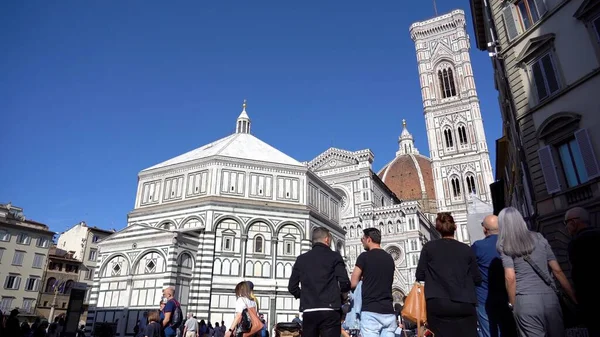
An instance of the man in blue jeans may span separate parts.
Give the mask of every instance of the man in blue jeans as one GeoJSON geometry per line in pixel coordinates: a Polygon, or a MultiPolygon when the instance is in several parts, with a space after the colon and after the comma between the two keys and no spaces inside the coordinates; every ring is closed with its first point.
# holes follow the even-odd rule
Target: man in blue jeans
{"type": "Polygon", "coordinates": [[[479,327],[478,332],[480,337],[505,337],[516,336],[516,326],[511,312],[508,306],[508,297],[504,281],[504,269],[498,253],[496,247],[498,236],[498,218],[494,215],[488,215],[484,219],[481,225],[484,232],[485,238],[474,242],[471,248],[474,252],[480,273],[482,277],[482,284],[476,287],[476,292],[478,301],[477,310],[479,327]]]}
{"type": "Polygon", "coordinates": [[[177,333],[177,329],[172,327],[171,325],[174,313],[178,304],[174,297],[174,293],[175,289],[174,287],[169,287],[163,290],[163,300],[167,302],[163,310],[164,314],[164,319],[162,323],[164,330],[164,337],[175,337],[177,333]]]}
{"type": "Polygon", "coordinates": [[[360,317],[360,329],[362,337],[394,337],[398,326],[393,305],[392,288],[395,268],[395,264],[391,255],[381,248],[381,234],[379,230],[374,228],[368,228],[363,230],[364,234],[361,241],[365,250],[357,259],[351,278],[351,286],[354,290],[362,279],[361,293],[362,303],[360,317]]]}

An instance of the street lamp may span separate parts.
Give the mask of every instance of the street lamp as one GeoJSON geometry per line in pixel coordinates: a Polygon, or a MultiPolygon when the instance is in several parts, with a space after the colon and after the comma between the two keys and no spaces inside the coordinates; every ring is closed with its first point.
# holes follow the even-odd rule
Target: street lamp
{"type": "Polygon", "coordinates": [[[62,287],[63,290],[66,284],[66,280],[56,280],[51,289],[52,289],[54,293],[50,311],[49,316],[49,322],[52,322],[54,319],[54,315],[56,304],[57,296],[62,287]]]}

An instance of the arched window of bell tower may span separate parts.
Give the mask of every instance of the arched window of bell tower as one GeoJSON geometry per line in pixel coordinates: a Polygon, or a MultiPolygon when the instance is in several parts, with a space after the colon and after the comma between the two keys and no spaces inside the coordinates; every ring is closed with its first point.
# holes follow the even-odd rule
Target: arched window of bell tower
{"type": "Polygon", "coordinates": [[[446,147],[447,148],[449,149],[454,147],[452,129],[448,128],[447,128],[443,130],[444,140],[446,147]]]}
{"type": "Polygon", "coordinates": [[[461,124],[460,124],[457,129],[459,140],[460,145],[464,145],[468,144],[468,140],[465,126],[461,124]]]}
{"type": "Polygon", "coordinates": [[[446,98],[456,96],[456,88],[454,75],[452,70],[449,66],[438,70],[438,80],[441,94],[442,98],[446,98]]]}
{"type": "Polygon", "coordinates": [[[456,176],[451,178],[451,184],[452,194],[453,198],[460,198],[461,196],[461,187],[460,180],[456,176]]]}

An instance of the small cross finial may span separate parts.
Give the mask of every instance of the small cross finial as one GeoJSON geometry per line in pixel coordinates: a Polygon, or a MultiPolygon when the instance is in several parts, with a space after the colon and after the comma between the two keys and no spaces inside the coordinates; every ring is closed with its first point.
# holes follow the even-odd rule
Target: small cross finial
{"type": "Polygon", "coordinates": [[[404,119],[403,118],[402,123],[403,127],[406,128],[406,120],[404,119]]]}

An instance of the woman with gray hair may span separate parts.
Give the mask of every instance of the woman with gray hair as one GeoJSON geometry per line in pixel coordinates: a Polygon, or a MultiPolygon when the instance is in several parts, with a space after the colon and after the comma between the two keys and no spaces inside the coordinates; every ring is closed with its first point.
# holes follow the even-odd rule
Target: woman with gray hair
{"type": "Polygon", "coordinates": [[[540,233],[529,231],[525,222],[519,211],[511,207],[503,209],[498,216],[499,224],[499,234],[497,244],[497,249],[501,256],[505,275],[505,282],[509,299],[509,305],[513,311],[520,336],[525,337],[548,336],[546,337],[564,336],[565,331],[560,303],[556,293],[556,287],[551,275],[554,275],[570,298],[574,300],[574,293],[553,252],[548,242],[540,233]]]}

